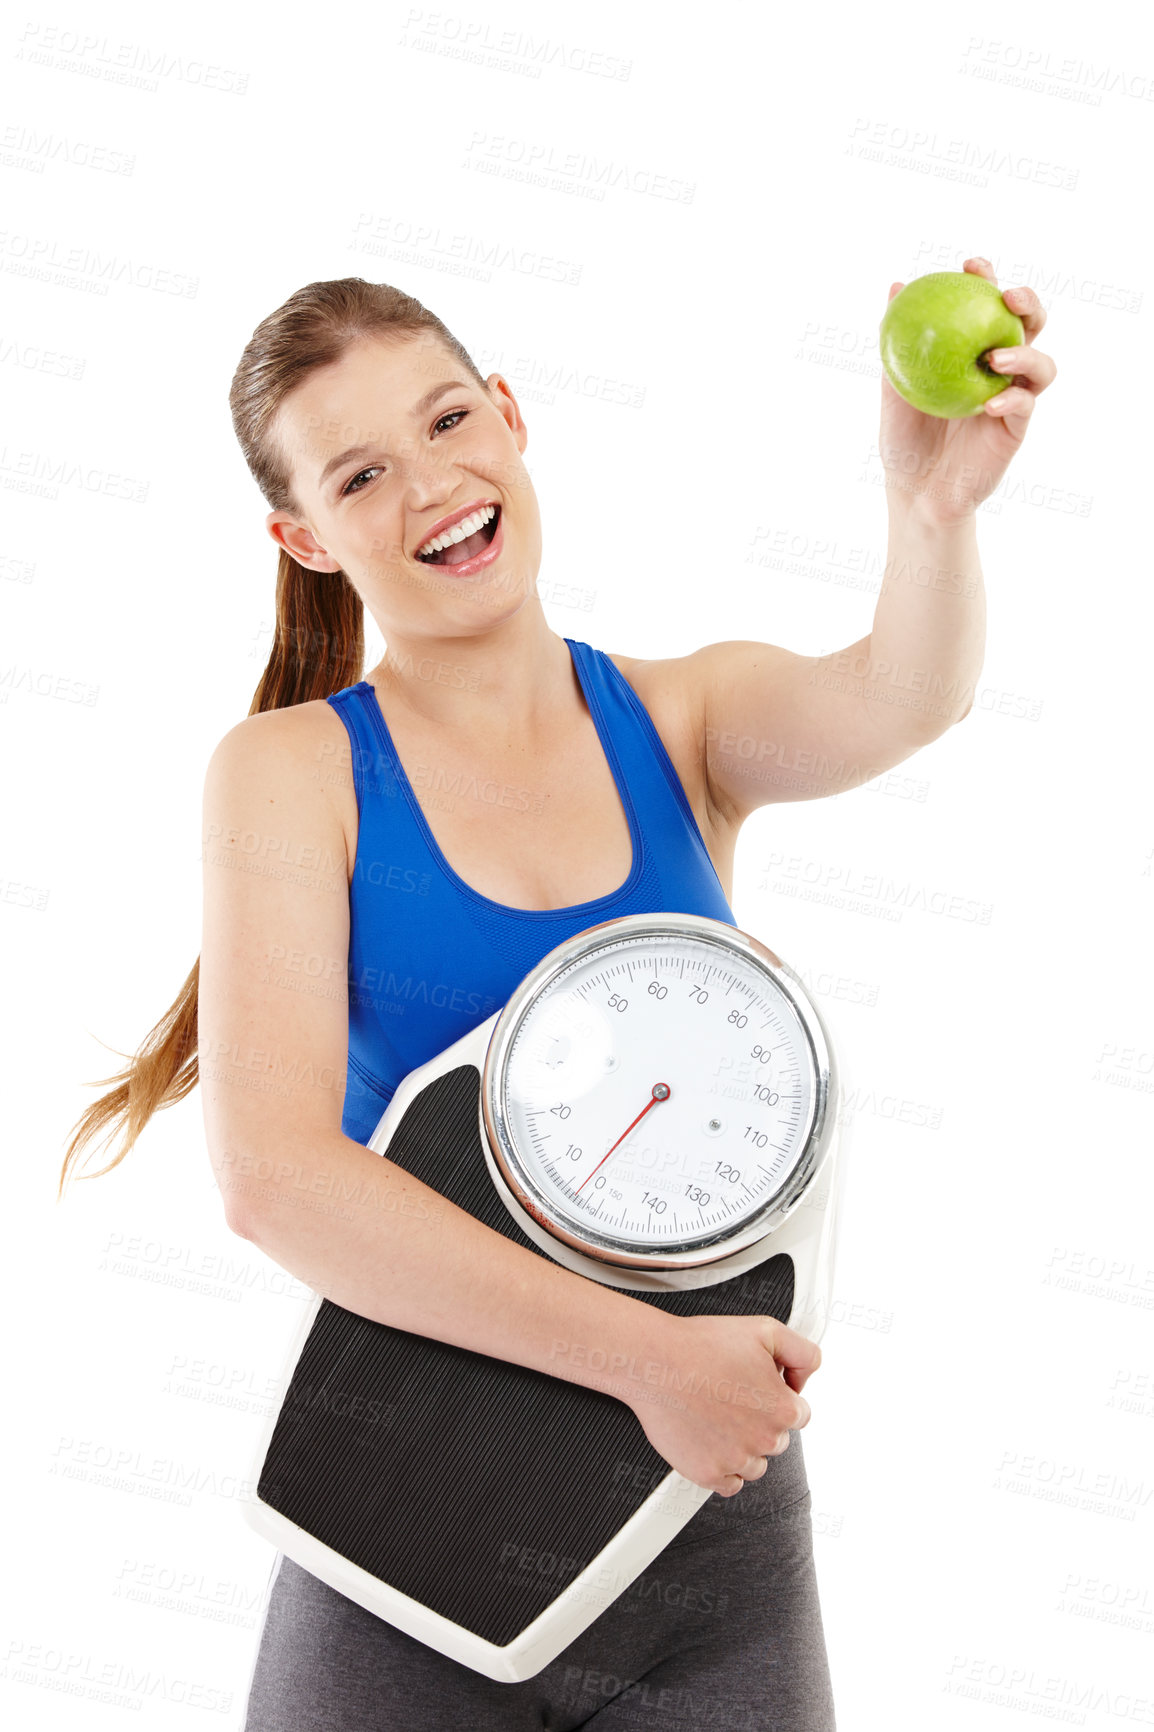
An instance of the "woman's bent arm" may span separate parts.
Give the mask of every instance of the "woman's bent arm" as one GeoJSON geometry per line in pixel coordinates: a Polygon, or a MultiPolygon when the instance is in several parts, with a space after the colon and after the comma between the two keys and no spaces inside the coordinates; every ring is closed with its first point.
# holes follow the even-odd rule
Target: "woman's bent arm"
{"type": "Polygon", "coordinates": [[[204,928],[202,937],[199,1046],[207,1139],[228,1221],[313,1290],[361,1316],[584,1382],[607,1369],[605,1355],[620,1355],[619,1365],[657,1355],[671,1319],[650,1305],[582,1278],[495,1232],[390,1161],[342,1134],[341,1125],[348,1048],[349,871],[337,791],[350,786],[351,758],[343,725],[328,704],[311,704],[249,717],[221,740],[207,769],[204,811],[204,928]]]}
{"type": "Polygon", "coordinates": [[[331,706],[308,704],[247,718],[223,738],[208,765],[204,812],[204,918],[200,979],[200,1072],[207,1141],[230,1225],[313,1290],[358,1315],[603,1390],[630,1404],[658,1450],[689,1478],[729,1495],[758,1473],[758,1459],[788,1446],[788,1431],[808,1422],[809,1406],[797,1393],[821,1359],[817,1346],[770,1318],[682,1318],[570,1271],[495,1232],[397,1165],[343,1134],[341,1126],[347,1058],[348,860],[334,789],[352,774],[347,737],[331,706]]]}

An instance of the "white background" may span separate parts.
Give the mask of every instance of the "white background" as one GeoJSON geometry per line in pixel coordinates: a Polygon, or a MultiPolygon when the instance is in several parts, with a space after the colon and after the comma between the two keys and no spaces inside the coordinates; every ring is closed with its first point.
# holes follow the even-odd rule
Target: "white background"
{"type": "Polygon", "coordinates": [[[64,1146],[78,1115],[170,1004],[200,949],[200,788],[212,746],[247,711],[268,650],[277,554],[228,420],[227,387],[252,328],[303,283],[351,274],[395,283],[422,299],[521,402],[545,531],[541,587],[552,629],[612,651],[656,657],[735,637],[824,654],[868,631],[885,550],[876,333],[891,284],[986,253],[1002,286],[1034,286],[1050,315],[1040,343],[1060,368],[1001,487],[979,513],[989,641],[973,713],[877,786],[755,812],[738,843],[734,914],[812,982],[856,1081],[836,1308],[805,1434],[820,1586],[839,1720],[846,1732],[1016,1726],[1024,1716],[1095,1728],[1153,1723],[1154,1382],[1149,944],[1154,827],[1149,794],[1151,171],[1154,38],[1128,5],[686,9],[685,16],[613,5],[315,8],[298,28],[284,11],[208,3],[183,16],[130,5],[19,10],[3,28],[2,651],[0,686],[10,795],[0,920],[7,958],[8,1500],[26,1531],[6,1574],[5,1689],[20,1727],[61,1726],[238,1727],[271,1552],[241,1521],[240,1493],[303,1291],[225,1223],[204,1146],[198,1093],[156,1117],[121,1166],[54,1199],[64,1146]]]}

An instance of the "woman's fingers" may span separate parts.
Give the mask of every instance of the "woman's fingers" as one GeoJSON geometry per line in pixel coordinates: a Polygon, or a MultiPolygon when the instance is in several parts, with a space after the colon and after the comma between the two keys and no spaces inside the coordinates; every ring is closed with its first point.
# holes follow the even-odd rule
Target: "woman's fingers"
{"type": "MultiPolygon", "coordinates": [[[[1042,329],[1046,321],[1046,312],[1034,291],[1024,286],[1016,286],[1003,291],[1002,298],[1007,307],[1022,320],[1025,332],[1025,340],[1028,344],[1042,329]]],[[[963,269],[982,276],[996,286],[997,278],[989,261],[979,256],[965,260],[963,269]]]]}
{"type": "Polygon", "coordinates": [[[1027,287],[1013,287],[1003,292],[1003,299],[1011,311],[1021,318],[1025,331],[1025,340],[1029,344],[1045,325],[1047,315],[1035,292],[1027,287]]]}
{"type": "MultiPolygon", "coordinates": [[[[983,405],[983,412],[993,416],[1019,415],[1025,420],[1032,413],[1036,397],[1052,383],[1058,372],[1052,357],[1031,347],[1034,339],[1046,323],[1046,312],[1034,291],[1025,286],[1015,286],[1002,292],[1002,299],[1007,308],[1021,319],[1025,338],[1021,345],[988,351],[983,358],[994,371],[1010,374],[1013,384],[983,405]]],[[[997,279],[989,260],[976,256],[964,261],[964,269],[981,276],[996,286],[997,279]]]]}
{"type": "Polygon", "coordinates": [[[1000,417],[1019,415],[1026,419],[1032,414],[1035,402],[1035,395],[1024,387],[1012,386],[982,404],[982,412],[1000,417]]]}
{"type": "Polygon", "coordinates": [[[1049,355],[1023,344],[1003,349],[996,349],[986,352],[985,360],[994,371],[1011,375],[1015,386],[1027,387],[1035,396],[1052,383],[1057,373],[1056,365],[1049,355]]]}

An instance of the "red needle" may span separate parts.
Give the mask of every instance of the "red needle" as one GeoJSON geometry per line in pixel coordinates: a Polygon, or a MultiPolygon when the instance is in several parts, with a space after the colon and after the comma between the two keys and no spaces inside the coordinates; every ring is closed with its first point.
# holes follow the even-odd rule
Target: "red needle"
{"type": "Polygon", "coordinates": [[[650,1099],[642,1110],[611,1147],[577,1189],[578,1194],[585,1183],[596,1174],[599,1168],[614,1150],[652,1107],[670,1097],[671,1091],[667,1084],[659,1083],[653,1085],[650,1099]]]}

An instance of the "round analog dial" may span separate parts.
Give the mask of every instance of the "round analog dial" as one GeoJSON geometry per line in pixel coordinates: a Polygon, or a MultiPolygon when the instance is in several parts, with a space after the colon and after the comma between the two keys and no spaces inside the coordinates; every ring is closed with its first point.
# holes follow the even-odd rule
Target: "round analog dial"
{"type": "Polygon", "coordinates": [[[491,1141],[501,1170],[525,1208],[550,1231],[610,1261],[639,1262],[671,1257],[705,1261],[755,1237],[796,1200],[813,1164],[813,1129],[824,1100],[824,1044],[819,1023],[792,973],[747,935],[703,918],[682,917],[666,930],[611,933],[639,920],[627,917],[601,927],[602,937],[555,966],[516,1004],[489,1079],[491,1141]]]}

